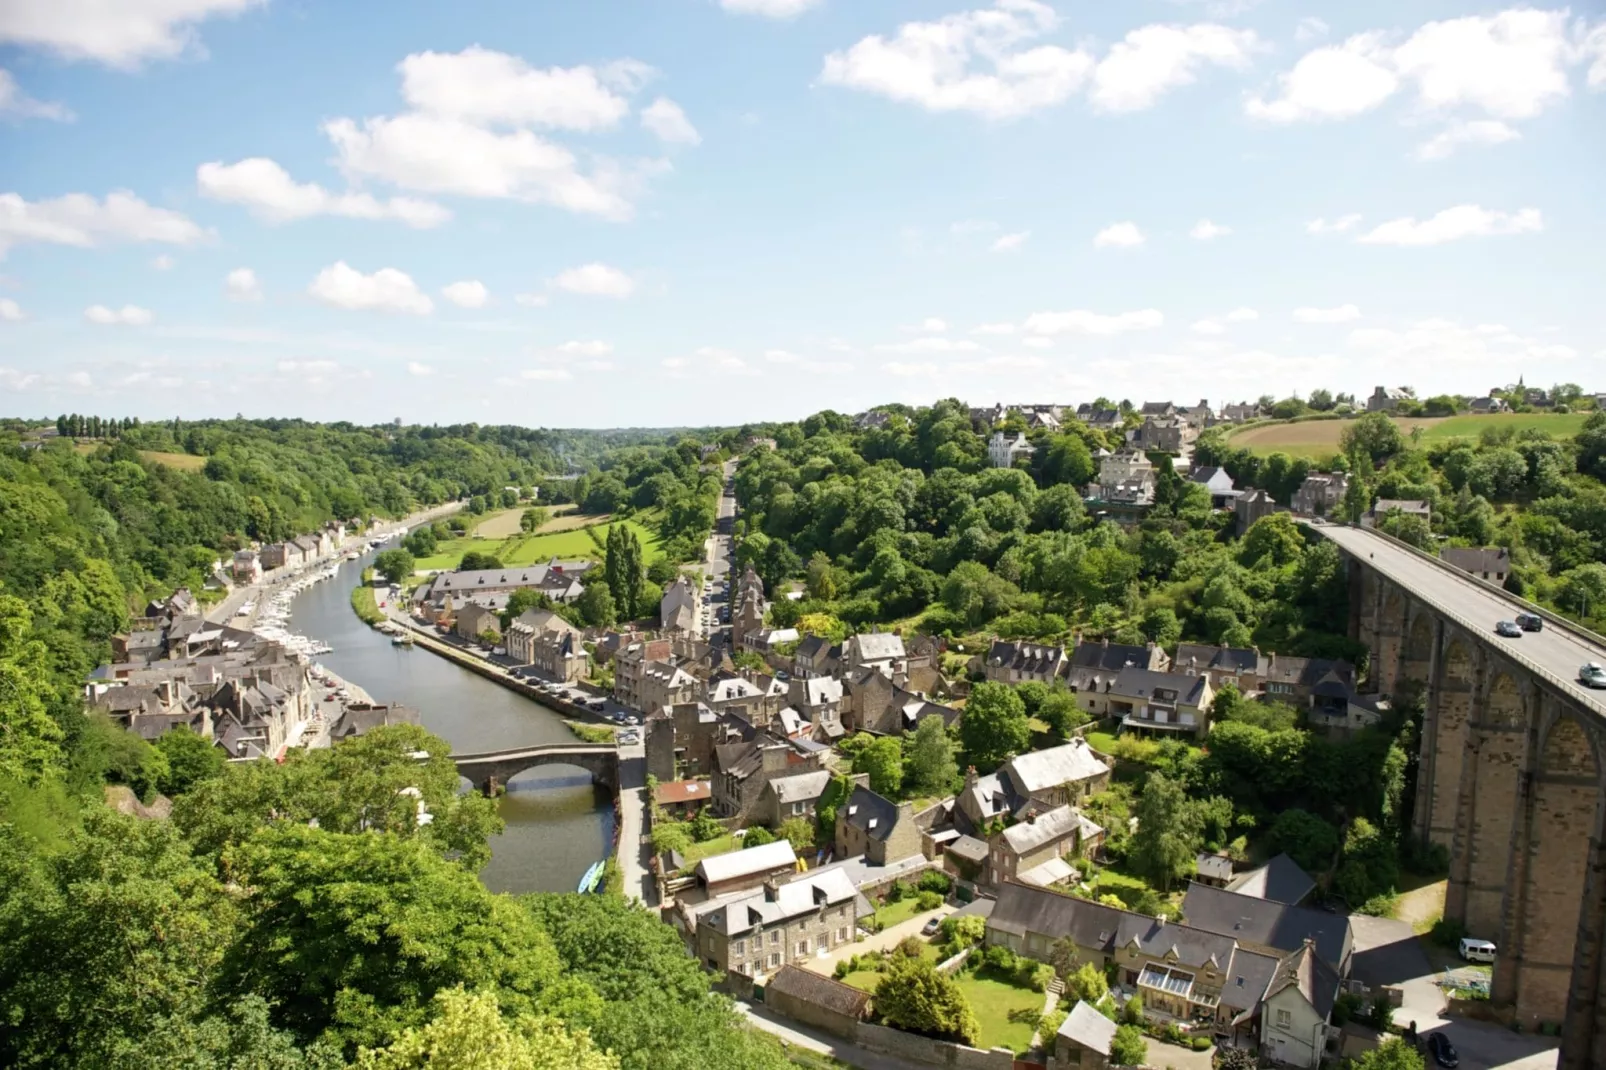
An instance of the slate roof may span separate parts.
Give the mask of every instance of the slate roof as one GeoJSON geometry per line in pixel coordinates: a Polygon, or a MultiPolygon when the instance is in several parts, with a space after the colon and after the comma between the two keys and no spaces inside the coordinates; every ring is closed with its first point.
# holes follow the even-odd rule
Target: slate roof
{"type": "Polygon", "coordinates": [[[1106,1056],[1110,1055],[1110,1047],[1118,1025],[1086,1002],[1079,1000],[1062,1023],[1057,1035],[1082,1047],[1106,1056]]]}
{"type": "Polygon", "coordinates": [[[782,994],[853,1019],[863,1018],[868,1010],[870,994],[820,974],[788,964],[784,966],[766,984],[766,992],[782,994]]]}
{"type": "Polygon", "coordinates": [[[1349,922],[1346,917],[1191,882],[1182,904],[1183,915],[1191,926],[1228,936],[1244,943],[1291,952],[1303,947],[1305,939],[1314,939],[1317,951],[1326,963],[1341,966],[1349,934],[1349,922]]]}
{"type": "Polygon", "coordinates": [[[1126,697],[1170,701],[1183,705],[1199,705],[1208,682],[1204,676],[1189,676],[1178,673],[1162,672],[1139,668],[1121,669],[1108,693],[1126,697]]]}
{"type": "Polygon", "coordinates": [[[856,787],[845,804],[839,807],[838,814],[848,824],[863,831],[872,839],[884,841],[898,821],[900,811],[898,805],[861,785],[856,787]]]}
{"type": "Polygon", "coordinates": [[[803,691],[803,701],[805,705],[820,705],[840,701],[843,695],[843,683],[834,677],[810,677],[797,681],[803,691]]]}
{"type": "Polygon", "coordinates": [[[795,653],[796,657],[817,659],[825,655],[831,646],[831,641],[827,638],[811,634],[805,636],[799,641],[799,645],[795,653]]]}
{"type": "Polygon", "coordinates": [[[1109,671],[1117,671],[1128,666],[1145,666],[1149,664],[1150,652],[1148,646],[1137,646],[1099,642],[1087,642],[1077,645],[1072,654],[1071,665],[1075,668],[1088,668],[1109,671]]]}
{"type": "Polygon", "coordinates": [[[709,687],[708,702],[732,701],[746,698],[762,697],[765,693],[750,682],[740,677],[733,677],[719,680],[709,687]]]}
{"type": "Polygon", "coordinates": [[[857,652],[858,658],[862,661],[874,661],[905,658],[906,654],[902,638],[897,635],[889,633],[868,633],[852,637],[848,641],[857,652]]]}
{"type": "Polygon", "coordinates": [[[1015,756],[1005,764],[1004,771],[1019,794],[1027,795],[1069,783],[1085,781],[1108,773],[1110,768],[1094,754],[1084,740],[1078,739],[1059,746],[1015,756]]]}
{"type": "Polygon", "coordinates": [[[1011,826],[1002,833],[1003,840],[1016,855],[1024,855],[1043,846],[1076,833],[1083,825],[1083,817],[1074,806],[1065,805],[1011,826]]]}
{"type": "Polygon", "coordinates": [[[1337,997],[1340,981],[1339,974],[1312,947],[1303,946],[1278,963],[1276,975],[1268,987],[1265,998],[1269,999],[1287,988],[1295,987],[1325,1021],[1330,1015],[1337,997]]]}
{"type": "Polygon", "coordinates": [[[696,875],[706,883],[718,883],[747,876],[752,876],[788,866],[795,866],[796,856],[789,841],[782,839],[770,843],[705,858],[697,866],[696,875]]]}
{"type": "Polygon", "coordinates": [[[969,836],[960,836],[945,847],[946,852],[976,863],[984,862],[990,851],[989,845],[982,840],[969,836]]]}
{"type": "Polygon", "coordinates": [[[549,565],[532,565],[523,567],[447,572],[438,574],[432,583],[431,594],[455,593],[495,587],[526,587],[538,585],[546,581],[549,572],[556,571],[566,575],[583,573],[591,567],[590,561],[556,562],[556,567],[549,565]]]}
{"type": "MultiPolygon", "coordinates": [[[[697,914],[697,925],[709,925],[713,930],[735,937],[756,928],[814,912],[821,907],[856,899],[858,894],[853,882],[843,870],[830,868],[799,877],[775,888],[773,895],[763,887],[716,898],[702,905],[697,914]]],[[[748,850],[760,851],[763,847],[748,850]]]]}
{"type": "Polygon", "coordinates": [[[1199,853],[1196,858],[1196,869],[1199,876],[1222,880],[1230,880],[1233,871],[1231,859],[1221,855],[1206,853],[1199,853]]]}
{"type": "Polygon", "coordinates": [[[1384,517],[1390,512],[1396,510],[1408,515],[1418,515],[1426,517],[1431,516],[1431,506],[1424,500],[1409,500],[1383,499],[1379,498],[1376,502],[1371,513],[1377,517],[1384,517]]]}
{"type": "Polygon", "coordinates": [[[811,801],[819,798],[830,782],[832,775],[829,770],[819,770],[785,777],[772,778],[768,783],[782,804],[811,801]]]}
{"type": "Polygon", "coordinates": [[[1236,951],[1222,988],[1220,999],[1222,1004],[1239,1011],[1252,1010],[1259,1004],[1276,973],[1280,960],[1277,956],[1239,947],[1236,951]]]}
{"type": "Polygon", "coordinates": [[[1066,654],[1063,647],[1025,642],[1013,642],[995,639],[991,644],[987,656],[988,664],[995,667],[1006,667],[1020,672],[1036,674],[1055,672],[1065,660],[1066,654]]]}
{"type": "Polygon", "coordinates": [[[1036,933],[1056,939],[1069,934],[1080,947],[1102,949],[1106,954],[1134,945],[1143,953],[1158,958],[1174,952],[1179,963],[1197,968],[1211,962],[1220,970],[1227,970],[1236,946],[1234,939],[1189,925],[1169,923],[1156,918],[1046,890],[1008,882],[1000,890],[988,927],[1024,937],[1028,933],[1036,933]]]}
{"type": "Polygon", "coordinates": [[[1312,690],[1324,681],[1335,682],[1353,689],[1354,669],[1350,663],[1336,660],[1273,655],[1261,655],[1257,671],[1267,684],[1274,682],[1295,684],[1312,690]]]}
{"type": "Polygon", "coordinates": [[[1179,643],[1172,664],[1173,671],[1180,672],[1215,670],[1238,674],[1255,672],[1261,655],[1255,649],[1231,648],[1203,644],[1179,643]]]}
{"type": "Polygon", "coordinates": [[[1497,572],[1502,574],[1510,570],[1510,556],[1507,548],[1445,548],[1440,553],[1441,559],[1454,566],[1469,573],[1497,572]]]}
{"type": "Polygon", "coordinates": [[[1276,856],[1263,865],[1240,874],[1227,884],[1227,890],[1244,895],[1291,905],[1300,903],[1316,886],[1314,879],[1285,853],[1276,856]]]}

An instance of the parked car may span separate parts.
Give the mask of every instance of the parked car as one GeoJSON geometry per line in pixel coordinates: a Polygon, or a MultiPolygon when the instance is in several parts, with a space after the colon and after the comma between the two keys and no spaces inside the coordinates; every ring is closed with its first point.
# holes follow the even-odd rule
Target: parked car
{"type": "Polygon", "coordinates": [[[934,917],[929,920],[922,928],[922,935],[929,937],[935,936],[940,930],[940,925],[941,919],[934,917]]]}
{"type": "Polygon", "coordinates": [[[1495,626],[1495,631],[1498,636],[1509,638],[1521,638],[1523,634],[1522,629],[1513,621],[1501,620],[1495,626]]]}
{"type": "Polygon", "coordinates": [[[593,699],[585,703],[588,709],[597,712],[603,712],[606,708],[606,702],[601,699],[593,699]]]}
{"type": "Polygon", "coordinates": [[[1458,1054],[1446,1035],[1441,1032],[1435,1031],[1427,1036],[1427,1044],[1429,1052],[1440,1067],[1454,1068],[1459,1066],[1458,1054]]]}
{"type": "Polygon", "coordinates": [[[1606,668],[1595,662],[1589,662],[1580,667],[1579,674],[1579,681],[1586,686],[1592,688],[1606,688],[1606,668]]]}
{"type": "Polygon", "coordinates": [[[1528,632],[1542,632],[1544,622],[1542,618],[1536,615],[1523,613],[1516,616],[1515,621],[1522,630],[1528,632]]]}
{"type": "Polygon", "coordinates": [[[1490,963],[1494,962],[1496,953],[1496,945],[1490,941],[1476,938],[1467,937],[1460,939],[1459,950],[1461,956],[1464,960],[1473,962],[1490,963]]]}

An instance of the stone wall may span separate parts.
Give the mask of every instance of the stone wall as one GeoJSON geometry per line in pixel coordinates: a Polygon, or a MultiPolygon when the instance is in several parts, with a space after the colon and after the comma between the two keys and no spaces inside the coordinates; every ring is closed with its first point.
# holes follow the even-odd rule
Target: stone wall
{"type": "Polygon", "coordinates": [[[855,1041],[861,1024],[857,1019],[832,1009],[789,994],[767,989],[764,994],[766,1006],[776,1013],[850,1041],[855,1041]]]}
{"type": "Polygon", "coordinates": [[[981,1050],[963,1045],[935,1040],[899,1030],[860,1022],[855,1039],[859,1045],[873,1051],[940,1067],[950,1067],[956,1070],[1014,1070],[1014,1053],[1006,1049],[981,1050]]]}

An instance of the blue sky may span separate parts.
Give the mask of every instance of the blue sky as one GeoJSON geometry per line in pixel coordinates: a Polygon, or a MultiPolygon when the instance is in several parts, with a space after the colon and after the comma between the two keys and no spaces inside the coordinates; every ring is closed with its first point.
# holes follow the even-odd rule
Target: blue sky
{"type": "Polygon", "coordinates": [[[730,423],[957,395],[973,401],[1231,400],[1324,387],[1365,393],[1378,383],[1475,394],[1516,379],[1606,385],[1606,13],[1600,5],[1526,8],[1461,2],[1299,4],[1281,0],[1132,0],[1118,4],[982,0],[651,0],[289,3],[282,0],[121,0],[109,20],[92,0],[9,0],[0,11],[0,405],[6,414],[233,415],[582,426],[730,423]]]}

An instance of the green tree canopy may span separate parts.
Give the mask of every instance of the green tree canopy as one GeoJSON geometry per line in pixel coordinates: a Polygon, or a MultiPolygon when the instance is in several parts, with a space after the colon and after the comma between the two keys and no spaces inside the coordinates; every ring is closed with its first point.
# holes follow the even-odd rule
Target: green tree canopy
{"type": "Polygon", "coordinates": [[[905,746],[907,769],[905,785],[913,795],[942,795],[950,791],[958,773],[953,744],[942,718],[934,713],[920,720],[913,735],[908,738],[905,746]]]}
{"type": "Polygon", "coordinates": [[[940,1039],[970,1044],[979,1036],[979,1024],[963,992],[951,978],[937,972],[933,964],[926,959],[897,956],[884,973],[875,990],[874,997],[877,1013],[888,1025],[940,1039]]]}
{"type": "Polygon", "coordinates": [[[1024,752],[1029,746],[1031,732],[1023,701],[1013,688],[1001,683],[985,682],[975,685],[964,709],[964,714],[960,722],[960,739],[966,761],[980,770],[991,771],[1012,755],[1024,752]]]}

